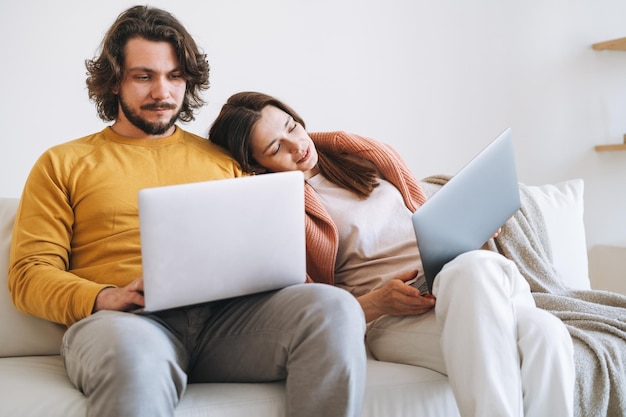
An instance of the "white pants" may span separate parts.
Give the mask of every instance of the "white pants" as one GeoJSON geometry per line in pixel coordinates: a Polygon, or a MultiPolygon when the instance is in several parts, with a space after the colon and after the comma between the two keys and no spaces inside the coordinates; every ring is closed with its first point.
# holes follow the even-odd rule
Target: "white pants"
{"type": "Polygon", "coordinates": [[[447,264],[436,278],[433,291],[437,299],[435,310],[423,315],[402,317],[384,316],[371,324],[366,341],[376,359],[426,367],[448,375],[461,416],[511,416],[554,417],[573,416],[574,377],[573,344],[563,323],[553,315],[536,307],[527,283],[512,262],[494,252],[480,250],[464,254],[447,264]]]}

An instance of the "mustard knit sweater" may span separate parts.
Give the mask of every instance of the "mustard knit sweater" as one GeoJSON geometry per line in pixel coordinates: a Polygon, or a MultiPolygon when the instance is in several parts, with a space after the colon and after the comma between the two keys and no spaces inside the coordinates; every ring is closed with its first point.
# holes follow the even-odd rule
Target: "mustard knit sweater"
{"type": "Polygon", "coordinates": [[[172,136],[160,139],[141,139],[121,137],[108,127],[98,133],[51,148],[39,158],[28,177],[17,214],[12,241],[9,274],[9,285],[14,303],[18,309],[26,313],[69,326],[73,323],[91,314],[97,293],[107,286],[123,286],[142,276],[137,204],[137,193],[142,188],[241,176],[241,170],[225,151],[204,139],[178,128],[172,136]]]}
{"type": "MultiPolygon", "coordinates": [[[[399,154],[391,146],[353,134],[342,132],[310,133],[310,135],[317,149],[339,151],[358,155],[374,163],[382,176],[399,190],[408,209],[413,212],[426,201],[426,197],[418,181],[413,175],[399,154]]],[[[307,277],[309,281],[334,284],[335,264],[338,248],[338,234],[337,229],[330,216],[322,204],[317,198],[315,191],[308,184],[305,188],[307,263],[307,277]]]]}

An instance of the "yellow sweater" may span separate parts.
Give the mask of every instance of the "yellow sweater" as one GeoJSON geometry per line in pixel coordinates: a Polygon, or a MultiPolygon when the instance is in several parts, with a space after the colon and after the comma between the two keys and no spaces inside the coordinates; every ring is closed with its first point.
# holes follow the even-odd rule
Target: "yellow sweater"
{"type": "Polygon", "coordinates": [[[225,151],[204,139],[178,128],[173,135],[162,139],[140,139],[121,137],[108,127],[101,132],[51,148],[39,158],[28,177],[17,214],[10,255],[9,284],[14,304],[23,312],[69,326],[73,323],[91,314],[95,299],[100,290],[107,286],[124,286],[142,275],[137,207],[137,193],[142,188],[241,176],[241,170],[237,164],[225,151]]]}

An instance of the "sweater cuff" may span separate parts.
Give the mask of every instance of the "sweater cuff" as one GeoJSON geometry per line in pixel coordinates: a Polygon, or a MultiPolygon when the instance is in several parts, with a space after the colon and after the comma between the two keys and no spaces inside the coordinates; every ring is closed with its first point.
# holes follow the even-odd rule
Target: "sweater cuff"
{"type": "Polygon", "coordinates": [[[71,313],[73,317],[68,317],[68,326],[76,322],[93,314],[93,310],[97,296],[100,292],[106,288],[111,288],[116,286],[100,284],[89,281],[78,289],[74,295],[74,303],[75,307],[71,313]]]}

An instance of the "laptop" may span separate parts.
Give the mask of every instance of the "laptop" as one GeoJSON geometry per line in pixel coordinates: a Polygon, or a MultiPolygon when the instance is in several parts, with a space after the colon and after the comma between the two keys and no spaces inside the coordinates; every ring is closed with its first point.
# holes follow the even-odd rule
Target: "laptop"
{"type": "Polygon", "coordinates": [[[412,219],[423,266],[426,283],[431,294],[435,278],[445,264],[461,254],[481,247],[521,206],[511,133],[511,128],[507,128],[444,185],[413,214],[412,219]]]}
{"type": "Polygon", "coordinates": [[[138,191],[138,200],[145,303],[144,313],[202,303],[277,289],[306,282],[304,187],[303,173],[297,171],[149,188],[138,191]]]}

